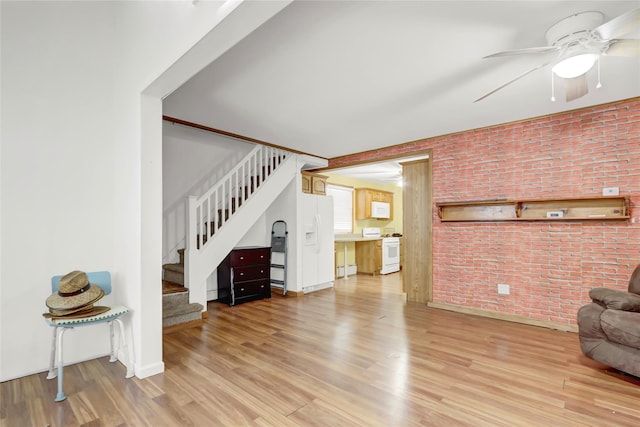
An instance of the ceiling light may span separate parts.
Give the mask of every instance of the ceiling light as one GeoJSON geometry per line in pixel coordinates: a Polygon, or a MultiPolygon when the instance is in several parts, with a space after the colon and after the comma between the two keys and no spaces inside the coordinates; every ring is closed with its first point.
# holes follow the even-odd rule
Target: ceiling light
{"type": "Polygon", "coordinates": [[[567,58],[556,64],[552,69],[553,73],[562,78],[575,78],[589,71],[593,66],[599,55],[592,53],[584,53],[567,58]]]}

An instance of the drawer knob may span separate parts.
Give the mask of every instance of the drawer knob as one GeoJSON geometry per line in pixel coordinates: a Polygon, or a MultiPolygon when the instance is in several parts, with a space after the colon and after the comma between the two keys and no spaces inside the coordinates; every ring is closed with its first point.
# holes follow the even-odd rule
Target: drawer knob
{"type": "Polygon", "coordinates": [[[264,273],[264,270],[259,271],[262,273],[264,273]]]}
{"type": "Polygon", "coordinates": [[[243,276],[245,274],[241,272],[240,275],[241,276],[243,276]]]}
{"type": "Polygon", "coordinates": [[[264,285],[259,286],[262,288],[264,288],[264,285]]]}
{"type": "Polygon", "coordinates": [[[242,291],[244,291],[244,288],[239,289],[242,291]]]}

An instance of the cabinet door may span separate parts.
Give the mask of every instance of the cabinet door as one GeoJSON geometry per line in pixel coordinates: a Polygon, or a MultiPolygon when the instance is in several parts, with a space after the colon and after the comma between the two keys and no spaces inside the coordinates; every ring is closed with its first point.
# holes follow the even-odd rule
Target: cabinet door
{"type": "Polygon", "coordinates": [[[310,191],[314,194],[321,195],[326,195],[326,178],[323,176],[312,176],[311,181],[312,187],[312,191],[310,191]]]}
{"type": "Polygon", "coordinates": [[[312,180],[310,175],[305,173],[301,173],[302,179],[302,192],[305,193],[311,193],[312,185],[312,180]]]}
{"type": "Polygon", "coordinates": [[[381,240],[369,241],[356,242],[356,263],[358,267],[358,272],[373,274],[378,274],[381,269],[381,245],[381,240]]]}
{"type": "Polygon", "coordinates": [[[377,240],[375,246],[375,253],[376,269],[374,273],[375,274],[379,274],[382,269],[382,240],[377,240]]]}
{"type": "Polygon", "coordinates": [[[370,191],[366,189],[356,189],[356,219],[364,219],[371,218],[371,209],[372,195],[370,191]]]}

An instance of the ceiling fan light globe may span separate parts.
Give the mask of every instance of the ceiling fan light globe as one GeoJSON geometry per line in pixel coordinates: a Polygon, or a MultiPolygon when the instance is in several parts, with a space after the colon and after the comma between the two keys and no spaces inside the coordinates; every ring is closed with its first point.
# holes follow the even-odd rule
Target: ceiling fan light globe
{"type": "Polygon", "coordinates": [[[596,62],[598,55],[593,53],[585,53],[566,58],[556,64],[552,69],[553,73],[562,78],[574,78],[584,74],[590,70],[596,62]]]}

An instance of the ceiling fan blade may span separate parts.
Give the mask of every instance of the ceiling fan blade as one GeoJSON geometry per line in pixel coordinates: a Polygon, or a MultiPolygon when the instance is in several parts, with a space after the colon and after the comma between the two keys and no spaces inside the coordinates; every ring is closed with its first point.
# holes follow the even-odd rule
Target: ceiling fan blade
{"type": "Polygon", "coordinates": [[[632,39],[619,39],[611,42],[611,43],[605,52],[606,56],[640,56],[640,40],[632,39]]]}
{"type": "Polygon", "coordinates": [[[636,31],[640,28],[640,7],[618,16],[603,24],[595,28],[593,31],[604,40],[611,40],[622,36],[631,32],[636,31]]]}
{"type": "Polygon", "coordinates": [[[474,101],[474,103],[482,100],[502,89],[510,84],[531,73],[550,64],[550,61],[548,61],[539,65],[520,74],[515,77],[514,78],[498,87],[474,101]]]}
{"type": "Polygon", "coordinates": [[[525,54],[539,54],[546,53],[558,50],[560,48],[553,46],[546,46],[544,47],[537,47],[518,49],[510,50],[499,52],[483,57],[483,59],[489,58],[509,56],[525,54]]]}
{"type": "Polygon", "coordinates": [[[588,93],[588,84],[587,73],[585,73],[580,76],[573,78],[564,78],[566,102],[569,102],[576,99],[580,98],[588,93]]]}

